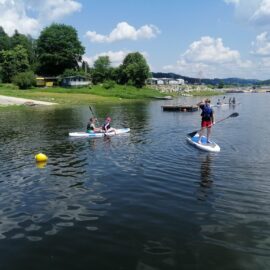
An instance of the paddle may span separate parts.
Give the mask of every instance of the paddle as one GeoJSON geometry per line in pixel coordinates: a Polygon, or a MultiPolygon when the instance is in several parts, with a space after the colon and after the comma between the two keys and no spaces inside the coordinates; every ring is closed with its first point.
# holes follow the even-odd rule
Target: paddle
{"type": "Polygon", "coordinates": [[[90,105],[89,108],[92,114],[96,120],[98,125],[100,125],[99,122],[92,109],[90,105]]]}
{"type": "MultiPolygon", "coordinates": [[[[215,124],[219,123],[227,119],[232,117],[236,117],[239,116],[239,113],[235,112],[237,113],[232,113],[232,114],[216,122],[215,124]]],[[[192,132],[188,134],[191,138],[192,137],[196,135],[200,130],[198,130],[193,132],[192,132]]],[[[211,124],[210,127],[212,126],[211,124]]]]}
{"type": "MultiPolygon", "coordinates": [[[[95,118],[97,122],[97,123],[100,127],[100,124],[92,109],[90,105],[89,108],[92,114],[95,118]]],[[[103,131],[99,131],[104,133],[104,136],[108,136],[107,135],[105,132],[105,131],[101,130],[103,131]]]]}

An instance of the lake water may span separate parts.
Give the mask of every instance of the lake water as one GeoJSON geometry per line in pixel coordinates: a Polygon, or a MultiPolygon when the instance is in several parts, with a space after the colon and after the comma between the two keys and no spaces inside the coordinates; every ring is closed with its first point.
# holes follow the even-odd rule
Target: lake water
{"type": "MultiPolygon", "coordinates": [[[[68,132],[84,130],[90,114],[88,106],[65,108],[33,108],[0,110],[0,143],[0,269],[72,270],[77,269],[110,270],[209,269],[270,269],[270,135],[269,93],[259,94],[239,94],[235,96],[240,106],[215,108],[216,121],[237,111],[240,117],[230,118],[214,127],[212,138],[221,146],[221,152],[212,154],[198,150],[186,143],[186,134],[198,129],[200,125],[200,113],[163,112],[160,106],[164,104],[177,104],[179,101],[155,101],[148,103],[135,103],[122,105],[92,106],[100,120],[109,115],[113,118],[113,127],[131,127],[130,134],[106,138],[92,139],[86,138],[74,139],[68,138],[68,132]],[[50,158],[43,168],[36,167],[34,155],[42,151],[50,158]]],[[[182,104],[196,104],[199,99],[188,97],[180,100],[182,104]]],[[[218,101],[216,96],[212,101],[218,101]]]]}

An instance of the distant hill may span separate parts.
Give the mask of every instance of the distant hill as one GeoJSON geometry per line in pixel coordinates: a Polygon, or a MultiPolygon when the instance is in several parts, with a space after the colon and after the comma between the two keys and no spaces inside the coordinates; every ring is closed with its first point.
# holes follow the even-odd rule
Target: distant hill
{"type": "Polygon", "coordinates": [[[268,85],[270,84],[270,80],[264,81],[262,81],[254,79],[249,79],[233,78],[217,79],[219,78],[209,79],[202,79],[183,76],[178,74],[172,73],[153,72],[152,75],[155,78],[165,78],[180,79],[184,79],[187,83],[191,84],[200,83],[200,82],[205,84],[214,85],[224,84],[225,85],[241,85],[245,86],[250,85],[268,85]]]}

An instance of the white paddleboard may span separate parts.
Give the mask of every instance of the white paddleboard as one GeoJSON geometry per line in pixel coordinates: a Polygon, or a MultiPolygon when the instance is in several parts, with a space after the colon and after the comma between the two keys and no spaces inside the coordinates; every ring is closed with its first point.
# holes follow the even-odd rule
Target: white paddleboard
{"type": "Polygon", "coordinates": [[[115,129],[115,133],[114,131],[105,133],[99,132],[94,133],[82,132],[71,132],[70,131],[69,136],[74,137],[88,137],[95,138],[107,136],[112,136],[121,134],[130,132],[130,128],[123,128],[121,129],[115,129]]]}
{"type": "Polygon", "coordinates": [[[198,132],[195,136],[191,137],[188,134],[187,139],[187,141],[191,144],[195,146],[197,148],[204,151],[213,152],[220,152],[220,148],[219,145],[212,141],[211,140],[208,144],[207,142],[207,138],[204,136],[201,137],[201,141],[200,145],[198,142],[199,136],[198,132]]]}

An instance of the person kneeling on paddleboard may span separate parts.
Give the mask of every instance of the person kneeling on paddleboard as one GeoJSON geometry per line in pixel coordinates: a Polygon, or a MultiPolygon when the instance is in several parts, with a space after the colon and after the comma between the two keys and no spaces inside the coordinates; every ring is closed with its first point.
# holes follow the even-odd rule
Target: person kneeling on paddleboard
{"type": "Polygon", "coordinates": [[[201,143],[201,138],[205,129],[207,128],[207,143],[211,142],[209,140],[211,132],[211,128],[215,123],[214,116],[214,112],[210,105],[211,100],[207,99],[204,101],[202,101],[197,104],[200,108],[202,111],[201,115],[202,119],[201,125],[201,129],[199,132],[199,138],[198,143],[201,143]]]}
{"type": "Polygon", "coordinates": [[[95,124],[97,120],[96,118],[92,118],[92,116],[89,120],[88,124],[87,125],[87,133],[89,133],[102,132],[102,128],[97,128],[95,125],[95,124]]]}
{"type": "Polygon", "coordinates": [[[103,123],[102,129],[105,133],[114,132],[116,133],[116,131],[113,127],[112,129],[110,125],[111,121],[111,118],[109,117],[107,117],[104,124],[103,123]]]}

